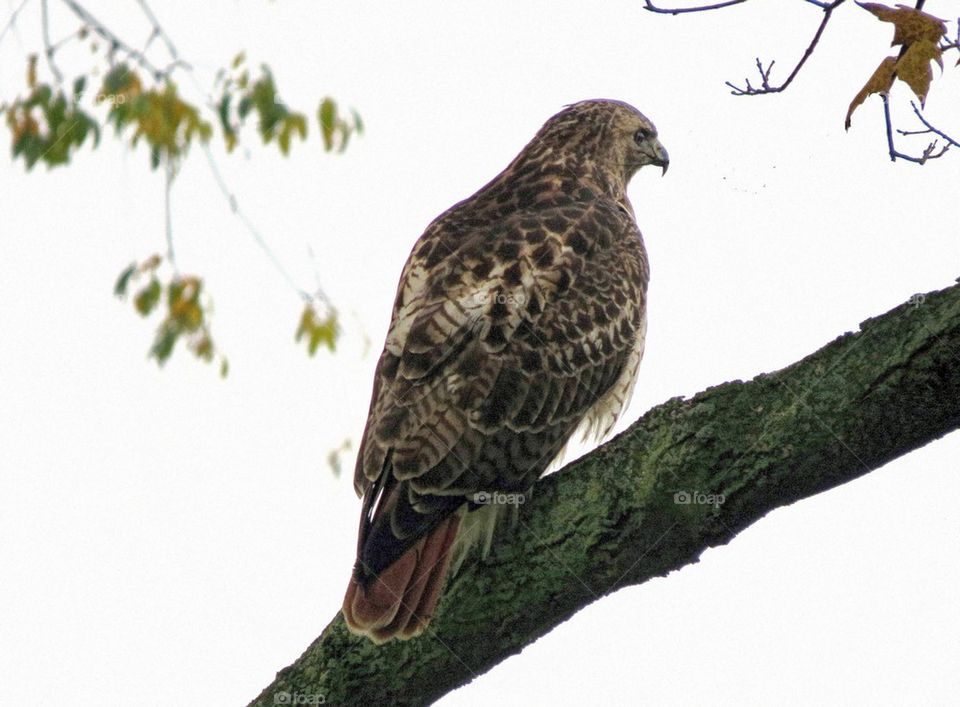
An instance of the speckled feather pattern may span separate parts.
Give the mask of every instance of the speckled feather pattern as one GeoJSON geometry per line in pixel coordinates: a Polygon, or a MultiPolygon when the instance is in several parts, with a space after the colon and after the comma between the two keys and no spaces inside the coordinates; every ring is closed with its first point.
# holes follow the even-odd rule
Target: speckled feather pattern
{"type": "Polygon", "coordinates": [[[598,100],[575,104],[550,119],[507,169],[473,196],[453,206],[432,222],[416,243],[402,273],[384,349],[377,364],[371,404],[357,462],[354,487],[365,498],[358,552],[357,576],[376,575],[447,516],[459,511],[478,491],[525,492],[540,477],[579,426],[600,437],[608,433],[628,401],[643,351],[649,266],[641,235],[624,189],[639,165],[625,137],[643,129],[655,140],[656,131],[646,118],[625,103],[598,100]]]}

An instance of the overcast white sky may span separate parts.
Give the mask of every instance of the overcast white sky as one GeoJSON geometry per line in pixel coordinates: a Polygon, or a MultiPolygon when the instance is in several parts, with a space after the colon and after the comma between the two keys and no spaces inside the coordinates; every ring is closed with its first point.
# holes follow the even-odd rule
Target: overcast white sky
{"type": "MultiPolygon", "coordinates": [[[[917,293],[949,286],[960,273],[956,210],[960,152],[921,168],[888,161],[877,97],[858,110],[851,133],[842,131],[846,105],[888,50],[891,30],[851,4],[838,11],[816,54],[791,89],[779,96],[732,98],[722,82],[751,74],[754,57],[777,58],[774,77],[783,77],[819,21],[819,10],[800,0],[769,0],[719,12],[675,18],[642,12],[640,2],[248,2],[156,2],[154,9],[204,83],[240,49],[270,63],[287,102],[310,109],[327,92],[361,111],[369,131],[341,156],[322,155],[316,135],[286,160],[252,142],[248,155],[215,153],[242,206],[302,286],[311,289],[317,276],[345,314],[346,332],[339,353],[310,359],[292,341],[300,304],[230,213],[199,151],[188,159],[174,189],[174,227],[180,268],[205,276],[216,305],[213,335],[232,363],[228,380],[179,352],[163,372],[145,358],[153,328],[110,294],[122,267],[163,248],[162,183],[142,148],[131,155],[109,138],[65,169],[27,174],[2,149],[0,181],[0,704],[244,705],[301,652],[337,612],[351,567],[359,506],[347,474],[335,479],[325,461],[328,450],[362,431],[373,370],[401,266],[413,242],[434,216],[500,171],[546,119],[567,103],[596,96],[628,100],[654,120],[671,155],[670,173],[640,173],[630,191],[652,264],[647,350],[635,396],[618,430],[667,398],[783,367],[917,293]]],[[[602,600],[440,704],[868,705],[944,704],[960,691],[959,435],[954,434],[853,483],[773,513],[693,566],[602,600]]],[[[39,1],[33,1],[0,45],[0,99],[22,90],[24,53],[39,45],[39,1]]],[[[960,133],[960,82],[954,62],[927,100],[928,116],[960,133]]],[[[138,44],[148,32],[134,5],[90,1],[93,14],[138,44]]],[[[51,2],[55,38],[76,26],[58,2],[51,2]]],[[[955,18],[958,3],[930,0],[928,12],[955,18]]]]}

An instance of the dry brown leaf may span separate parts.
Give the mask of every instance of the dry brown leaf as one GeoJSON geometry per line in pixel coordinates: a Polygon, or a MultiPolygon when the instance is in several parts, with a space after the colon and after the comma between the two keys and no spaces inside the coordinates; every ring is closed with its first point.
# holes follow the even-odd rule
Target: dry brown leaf
{"type": "Polygon", "coordinates": [[[869,11],[882,21],[894,23],[895,31],[892,45],[900,44],[906,46],[915,42],[926,40],[936,43],[946,34],[946,25],[944,21],[917,9],[898,4],[896,8],[891,8],[878,3],[857,3],[863,8],[869,11]]]}
{"type": "Polygon", "coordinates": [[[910,43],[906,51],[896,64],[896,74],[899,79],[907,83],[920,100],[923,106],[933,77],[930,62],[935,60],[942,67],[941,51],[935,43],[926,39],[910,43]]]}
{"type": "Polygon", "coordinates": [[[943,20],[911,7],[898,4],[895,9],[878,3],[861,3],[856,3],[882,21],[894,23],[894,37],[891,45],[903,45],[899,58],[887,57],[865,86],[850,105],[845,125],[849,128],[852,112],[871,93],[888,91],[894,78],[898,78],[910,87],[923,105],[933,77],[930,62],[935,61],[943,68],[942,52],[937,43],[946,35],[946,25],[943,20]],[[881,84],[884,88],[872,88],[881,84]]]}
{"type": "Polygon", "coordinates": [[[869,95],[876,93],[883,93],[888,91],[892,85],[898,61],[896,56],[887,56],[880,64],[869,79],[850,104],[845,122],[845,130],[850,128],[852,114],[857,107],[862,104],[869,95]]]}

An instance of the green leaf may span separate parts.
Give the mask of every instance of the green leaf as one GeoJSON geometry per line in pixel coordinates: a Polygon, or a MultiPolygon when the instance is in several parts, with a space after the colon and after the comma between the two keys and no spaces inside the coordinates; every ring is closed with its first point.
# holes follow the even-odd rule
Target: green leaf
{"type": "Polygon", "coordinates": [[[238,102],[238,114],[241,120],[246,118],[250,111],[253,106],[253,99],[246,95],[238,102]]]}
{"type": "Polygon", "coordinates": [[[169,358],[180,335],[180,330],[175,326],[165,321],[158,331],[157,336],[149,354],[157,359],[158,365],[162,365],[169,358]]]}
{"type": "Polygon", "coordinates": [[[160,299],[162,289],[158,280],[154,277],[150,283],[137,294],[134,300],[135,309],[143,316],[148,316],[156,306],[160,299]]]}
{"type": "Polygon", "coordinates": [[[120,63],[111,70],[104,78],[104,93],[111,94],[115,94],[120,92],[130,83],[131,73],[128,66],[124,63],[120,63]]]}
{"type": "Polygon", "coordinates": [[[322,343],[331,351],[335,351],[336,341],[339,330],[336,311],[331,311],[324,320],[319,319],[317,312],[311,303],[307,303],[303,310],[294,340],[299,342],[301,338],[306,337],[307,341],[308,354],[313,357],[322,343]]]}
{"type": "Polygon", "coordinates": [[[300,113],[291,113],[287,118],[287,123],[291,125],[295,129],[302,139],[306,139],[307,133],[307,124],[306,117],[300,113]]]}
{"type": "Polygon", "coordinates": [[[236,145],[237,141],[236,133],[230,121],[230,107],[232,96],[228,93],[224,93],[218,106],[218,114],[224,136],[226,147],[228,152],[232,151],[236,145]]]}
{"type": "Polygon", "coordinates": [[[117,281],[114,288],[114,294],[119,297],[125,296],[131,278],[137,270],[137,263],[132,263],[122,272],[117,281]]]}
{"type": "Polygon", "coordinates": [[[324,144],[325,150],[329,151],[332,149],[334,132],[336,128],[336,102],[332,99],[328,97],[323,99],[318,110],[318,119],[320,126],[324,144]]]}

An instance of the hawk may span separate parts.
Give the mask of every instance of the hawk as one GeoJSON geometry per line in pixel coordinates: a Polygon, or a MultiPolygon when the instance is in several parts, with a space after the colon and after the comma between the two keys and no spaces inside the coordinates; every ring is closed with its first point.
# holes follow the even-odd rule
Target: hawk
{"type": "Polygon", "coordinates": [[[652,122],[629,104],[610,99],[576,102],[549,119],[508,167],[474,195],[456,204],[432,221],[415,245],[401,275],[385,345],[376,367],[368,418],[358,453],[354,484],[362,503],[356,564],[342,606],[348,629],[378,642],[419,635],[431,620],[453,559],[482,536],[488,551],[492,526],[502,508],[489,500],[523,498],[581,425],[585,436],[607,434],[628,402],[643,351],[646,326],[647,255],[625,187],[635,172],[646,165],[668,166],[668,157],[652,122]]]}

